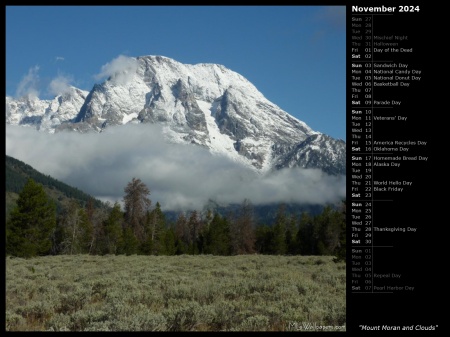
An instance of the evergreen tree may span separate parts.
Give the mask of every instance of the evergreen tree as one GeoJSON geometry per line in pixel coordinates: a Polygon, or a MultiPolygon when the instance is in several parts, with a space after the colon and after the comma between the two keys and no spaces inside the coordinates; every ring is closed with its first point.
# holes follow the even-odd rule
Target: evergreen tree
{"type": "Polygon", "coordinates": [[[302,212],[300,217],[299,228],[296,236],[296,240],[299,254],[304,255],[316,255],[316,241],[314,237],[314,219],[310,214],[306,212],[302,212]]]}
{"type": "Polygon", "coordinates": [[[89,253],[91,247],[93,232],[93,228],[92,223],[89,222],[87,215],[84,209],[80,207],[77,201],[73,200],[68,204],[64,205],[58,225],[61,229],[62,233],[62,238],[61,249],[63,254],[84,254],[89,253]]]}
{"type": "Polygon", "coordinates": [[[119,203],[116,201],[104,225],[105,236],[106,246],[106,253],[111,254],[116,254],[119,252],[119,248],[123,245],[123,214],[119,203]]]}
{"type": "Polygon", "coordinates": [[[145,241],[145,230],[144,226],[146,216],[151,204],[151,200],[147,196],[151,193],[148,188],[140,179],[132,178],[132,181],[128,183],[124,190],[125,194],[124,198],[125,210],[125,220],[127,225],[131,228],[133,233],[139,242],[145,241]]]}
{"type": "Polygon", "coordinates": [[[195,209],[194,211],[192,211],[188,221],[187,225],[189,229],[189,233],[188,250],[190,254],[197,254],[199,253],[198,242],[201,230],[201,221],[199,217],[198,213],[195,209]]]}
{"type": "Polygon", "coordinates": [[[143,254],[150,254],[155,255],[164,254],[165,246],[165,241],[166,223],[165,216],[161,209],[159,202],[157,202],[155,207],[152,211],[147,213],[146,232],[146,239],[143,243],[141,250],[143,254]]]}
{"type": "Polygon", "coordinates": [[[57,217],[55,229],[51,235],[52,247],[51,251],[52,255],[64,254],[65,236],[65,230],[63,224],[62,226],[63,220],[63,215],[61,211],[57,217]]]}
{"type": "Polygon", "coordinates": [[[296,240],[297,228],[297,224],[296,226],[297,221],[296,217],[293,213],[287,221],[286,234],[286,245],[287,253],[291,255],[299,254],[298,253],[297,244],[296,240]]]}
{"type": "Polygon", "coordinates": [[[248,199],[245,199],[242,204],[235,219],[230,226],[230,235],[232,251],[232,254],[246,254],[255,252],[255,229],[254,212],[253,207],[251,203],[248,199]]]}
{"type": "Polygon", "coordinates": [[[341,206],[340,212],[341,212],[340,226],[339,243],[339,244],[336,250],[336,257],[333,261],[338,262],[342,261],[346,262],[346,200],[343,200],[341,206]]]}
{"type": "Polygon", "coordinates": [[[341,228],[342,214],[331,206],[327,204],[324,208],[321,214],[317,215],[315,219],[315,223],[314,234],[317,239],[317,253],[320,255],[334,255],[336,250],[339,245],[339,237],[341,232],[341,228]]]}
{"type": "Polygon", "coordinates": [[[190,242],[190,232],[187,221],[186,216],[182,213],[180,213],[176,221],[175,226],[175,237],[176,253],[177,255],[184,254],[188,253],[188,249],[190,242]]]}
{"type": "Polygon", "coordinates": [[[285,206],[283,203],[278,209],[276,217],[275,224],[273,228],[273,237],[272,246],[273,244],[272,250],[273,254],[282,255],[286,254],[287,250],[286,239],[286,221],[285,206]]]}
{"type": "Polygon", "coordinates": [[[22,257],[30,257],[44,255],[51,253],[52,243],[51,238],[56,226],[56,210],[55,205],[47,196],[42,185],[38,184],[33,179],[28,179],[25,185],[20,193],[17,201],[17,205],[11,213],[6,228],[6,254],[22,257]]]}
{"type": "Polygon", "coordinates": [[[208,254],[219,255],[230,255],[231,248],[230,243],[230,232],[229,225],[227,219],[222,217],[216,212],[212,218],[212,219],[208,229],[205,233],[205,246],[204,253],[208,254]]]}
{"type": "Polygon", "coordinates": [[[137,254],[139,250],[139,242],[136,237],[133,231],[130,227],[125,227],[123,231],[123,239],[121,242],[121,244],[118,248],[118,252],[119,254],[123,254],[130,255],[137,254]]]}
{"type": "Polygon", "coordinates": [[[163,254],[166,255],[175,255],[176,253],[176,237],[175,233],[174,228],[170,227],[166,230],[164,238],[164,250],[163,254]]]}
{"type": "Polygon", "coordinates": [[[257,227],[255,231],[256,240],[255,245],[256,251],[261,254],[271,254],[274,252],[272,251],[273,243],[272,245],[273,239],[273,229],[269,226],[265,224],[257,227]]]}
{"type": "Polygon", "coordinates": [[[108,216],[108,213],[104,207],[100,208],[95,208],[95,201],[91,196],[86,203],[85,210],[88,222],[92,225],[92,234],[91,241],[89,245],[89,254],[100,254],[105,251],[105,231],[104,224],[108,216]]]}

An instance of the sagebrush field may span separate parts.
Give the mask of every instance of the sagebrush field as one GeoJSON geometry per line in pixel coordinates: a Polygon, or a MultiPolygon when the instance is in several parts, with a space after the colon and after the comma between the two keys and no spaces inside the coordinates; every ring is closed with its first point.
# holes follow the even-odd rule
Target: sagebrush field
{"type": "Polygon", "coordinates": [[[207,255],[149,256],[133,255],[129,256],[60,255],[24,259],[6,257],[6,331],[244,331],[300,331],[312,330],[345,331],[346,313],[346,279],[345,262],[335,263],[332,256],[284,256],[262,255],[217,256],[207,255]]]}

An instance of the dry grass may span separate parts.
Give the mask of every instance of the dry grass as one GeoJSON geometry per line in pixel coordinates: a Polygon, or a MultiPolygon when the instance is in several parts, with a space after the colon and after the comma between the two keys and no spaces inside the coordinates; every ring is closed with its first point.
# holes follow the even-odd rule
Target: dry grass
{"type": "Polygon", "coordinates": [[[6,258],[6,331],[177,331],[276,331],[333,329],[345,332],[346,287],[345,264],[332,262],[333,257],[315,256],[306,257],[296,256],[243,255],[227,257],[206,255],[158,256],[112,256],[68,255],[42,257],[30,259],[6,258]]]}

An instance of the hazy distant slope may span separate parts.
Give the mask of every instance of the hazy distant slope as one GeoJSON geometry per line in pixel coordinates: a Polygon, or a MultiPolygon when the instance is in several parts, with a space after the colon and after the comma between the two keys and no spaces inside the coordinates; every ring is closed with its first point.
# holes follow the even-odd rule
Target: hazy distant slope
{"type": "Polygon", "coordinates": [[[70,199],[74,199],[83,204],[87,203],[91,197],[94,201],[94,207],[104,207],[104,205],[101,201],[94,198],[88,194],[74,187],[70,186],[47,175],[42,174],[29,165],[21,161],[7,155],[5,155],[5,172],[6,212],[6,217],[14,206],[18,195],[23,188],[28,178],[30,178],[43,185],[48,196],[52,198],[56,203],[59,210],[62,202],[65,200],[70,199]]]}

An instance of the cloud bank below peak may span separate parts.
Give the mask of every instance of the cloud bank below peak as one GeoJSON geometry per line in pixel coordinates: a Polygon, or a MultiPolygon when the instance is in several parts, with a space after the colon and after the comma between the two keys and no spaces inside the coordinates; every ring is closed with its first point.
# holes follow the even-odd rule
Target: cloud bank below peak
{"type": "Polygon", "coordinates": [[[309,204],[322,204],[339,201],[345,197],[346,187],[345,176],[330,176],[317,169],[296,169],[282,170],[262,175],[227,158],[212,154],[197,145],[167,144],[160,127],[151,124],[139,125],[130,124],[118,127],[111,127],[100,133],[81,134],[74,132],[61,132],[50,135],[28,128],[6,125],[6,154],[27,163],[39,171],[75,187],[100,199],[112,202],[122,201],[126,184],[134,177],[142,180],[151,191],[150,198],[153,202],[159,201],[163,210],[176,210],[201,209],[211,198],[220,204],[239,203],[248,198],[254,205],[284,202],[295,202],[309,204]]]}

